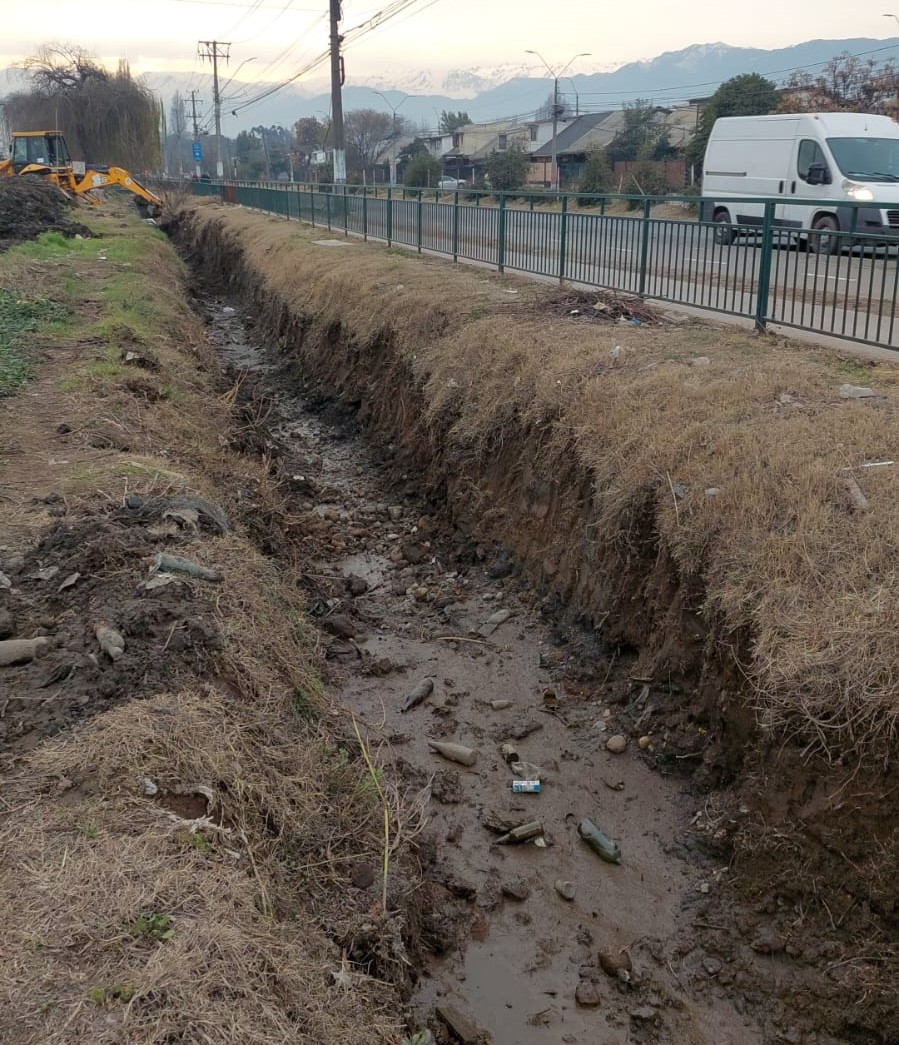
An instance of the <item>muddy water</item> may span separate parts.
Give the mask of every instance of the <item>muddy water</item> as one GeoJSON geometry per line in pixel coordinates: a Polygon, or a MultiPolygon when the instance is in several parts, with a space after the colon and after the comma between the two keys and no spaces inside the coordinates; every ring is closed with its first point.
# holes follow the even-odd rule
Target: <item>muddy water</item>
{"type": "Polygon", "coordinates": [[[219,302],[212,307],[212,335],[231,365],[254,370],[267,384],[284,419],[276,435],[283,451],[312,491],[302,508],[320,518],[334,554],[306,567],[321,596],[323,628],[339,637],[327,638],[331,688],[415,785],[430,787],[428,833],[435,843],[434,886],[461,930],[461,945],[427,963],[412,1004],[419,1026],[432,1025],[435,1004],[448,1002],[498,1045],[654,1042],[748,1045],[764,1040],[758,1026],[713,978],[722,963],[702,952],[691,922],[725,870],[701,858],[692,842],[691,823],[698,809],[682,783],[664,778],[648,766],[633,736],[623,754],[610,754],[605,743],[618,729],[605,682],[627,672],[589,636],[562,636],[540,615],[538,599],[509,577],[509,564],[432,536],[439,530],[423,505],[391,488],[370,447],[311,413],[246,337],[239,317],[219,302]],[[483,823],[492,813],[516,822],[540,819],[546,844],[500,845],[483,823]],[[622,848],[621,864],[604,863],[577,835],[577,823],[588,815],[622,848]],[[520,759],[539,766],[540,794],[512,794],[513,772],[500,753],[503,743],[513,743],[520,759]],[[429,749],[428,738],[464,744],[478,753],[471,768],[448,762],[429,749]],[[603,972],[597,954],[626,950],[633,966],[627,981],[603,972]],[[425,676],[434,680],[432,695],[407,713],[401,711],[406,693],[425,676]],[[511,615],[492,632],[484,624],[500,608],[511,615]],[[554,886],[557,879],[573,883],[574,899],[565,899],[554,886]]]}

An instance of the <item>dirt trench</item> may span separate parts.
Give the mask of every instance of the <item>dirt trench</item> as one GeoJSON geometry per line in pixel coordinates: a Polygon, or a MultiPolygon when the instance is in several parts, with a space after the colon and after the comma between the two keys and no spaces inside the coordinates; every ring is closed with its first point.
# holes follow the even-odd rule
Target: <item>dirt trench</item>
{"type": "Polygon", "coordinates": [[[441,460],[438,434],[418,426],[414,384],[392,361],[388,346],[368,354],[345,344],[335,329],[328,345],[300,354],[306,320],[269,297],[233,254],[207,231],[205,241],[181,244],[209,262],[196,270],[205,287],[226,292],[208,310],[212,336],[232,366],[245,369],[260,425],[259,450],[274,457],[299,509],[318,517],[324,557],[308,564],[304,584],[323,633],[329,681],[409,787],[430,795],[431,827],[419,845],[429,867],[425,912],[418,942],[430,956],[417,972],[413,1012],[443,1040],[491,1040],[500,1045],[570,1042],[786,1042],[891,1041],[890,1034],[854,1027],[841,1037],[839,1011],[812,1001],[843,951],[812,922],[785,936],[781,927],[794,913],[775,889],[749,901],[731,888],[731,838],[748,824],[750,808],[725,801],[714,787],[731,782],[741,770],[740,717],[732,712],[740,684],[706,649],[706,637],[667,560],[638,512],[624,550],[629,569],[603,573],[602,549],[587,555],[576,538],[589,492],[563,447],[547,448],[535,433],[511,451],[497,445],[494,467],[476,481],[464,462],[441,460]],[[576,826],[589,815],[622,846],[621,864],[604,863],[578,838],[576,826]],[[541,794],[515,795],[502,744],[539,769],[541,794]],[[545,845],[500,846],[491,828],[511,826],[539,818],[545,845]],[[588,628],[592,589],[617,585],[621,616],[588,628]],[[478,751],[474,768],[460,768],[430,751],[427,738],[461,743],[478,751]],[[433,693],[405,714],[402,702],[421,678],[433,680],[433,693]],[[608,738],[619,733],[629,740],[623,755],[607,751],[608,738]],[[464,1014],[450,1035],[448,1006],[464,1014]]]}

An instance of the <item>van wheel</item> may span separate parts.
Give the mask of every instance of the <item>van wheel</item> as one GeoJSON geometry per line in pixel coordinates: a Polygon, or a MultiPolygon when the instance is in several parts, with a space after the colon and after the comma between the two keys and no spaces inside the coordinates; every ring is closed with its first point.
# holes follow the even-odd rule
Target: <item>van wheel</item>
{"type": "Polygon", "coordinates": [[[813,253],[826,255],[837,253],[840,248],[840,238],[835,234],[840,229],[837,220],[831,216],[825,215],[816,219],[808,236],[808,249],[813,253]]]}
{"type": "Polygon", "coordinates": [[[715,212],[713,216],[713,221],[715,224],[713,235],[716,243],[727,246],[732,244],[736,237],[736,232],[732,226],[729,211],[725,209],[720,209],[715,212]]]}

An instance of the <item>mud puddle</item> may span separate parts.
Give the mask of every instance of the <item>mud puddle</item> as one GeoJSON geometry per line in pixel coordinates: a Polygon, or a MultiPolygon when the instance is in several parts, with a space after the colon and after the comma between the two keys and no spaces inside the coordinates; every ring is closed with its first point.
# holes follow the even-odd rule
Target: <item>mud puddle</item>
{"type": "Polygon", "coordinates": [[[209,305],[210,333],[231,366],[248,372],[274,403],[273,430],[285,482],[295,490],[296,509],[317,520],[315,555],[302,563],[303,581],[322,634],[329,687],[367,729],[370,745],[415,788],[430,793],[428,835],[420,840],[429,896],[419,943],[428,952],[411,1005],[418,1026],[430,1026],[438,1041],[491,1041],[499,1045],[555,1045],[560,1042],[755,1043],[766,1039],[743,994],[724,985],[730,954],[706,952],[696,925],[727,870],[703,855],[694,825],[702,813],[682,782],[663,777],[646,764],[655,740],[630,733],[623,754],[609,753],[606,741],[623,730],[615,715],[622,693],[644,690],[645,681],[628,677],[628,657],[604,648],[594,636],[562,631],[541,615],[539,599],[518,583],[508,556],[475,548],[443,523],[419,497],[411,476],[397,483],[371,447],[355,437],[347,414],[333,417],[303,397],[246,337],[239,314],[219,300],[209,305]],[[577,835],[578,822],[588,816],[621,846],[621,863],[603,862],[577,835]],[[541,783],[540,794],[513,794],[514,771],[502,755],[506,743],[541,783]],[[430,749],[428,740],[459,743],[477,752],[471,768],[447,761],[430,749]],[[503,846],[495,829],[536,820],[542,825],[537,840],[503,846]],[[424,677],[433,680],[433,692],[406,713],[405,697],[424,677]],[[574,898],[563,897],[555,883],[571,882],[574,898]]]}

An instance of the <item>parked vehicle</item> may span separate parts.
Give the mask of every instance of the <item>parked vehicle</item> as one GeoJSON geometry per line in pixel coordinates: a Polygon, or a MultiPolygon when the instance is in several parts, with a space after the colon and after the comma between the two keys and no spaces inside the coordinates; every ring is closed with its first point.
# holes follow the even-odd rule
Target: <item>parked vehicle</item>
{"type": "Polygon", "coordinates": [[[775,224],[793,231],[816,253],[836,253],[847,238],[834,235],[837,231],[853,231],[899,238],[899,126],[886,116],[855,113],[811,113],[721,118],[715,122],[707,146],[703,168],[702,217],[720,224],[715,233],[718,243],[729,244],[748,227],[763,225],[764,202],[731,202],[726,197],[776,198],[775,224]],[[876,202],[877,206],[856,208],[845,205],[850,202],[876,202]],[[817,205],[801,204],[801,200],[821,201],[817,205]]]}
{"type": "Polygon", "coordinates": [[[437,186],[440,189],[455,189],[464,187],[467,183],[463,180],[450,177],[444,177],[438,181],[437,186]]]}

